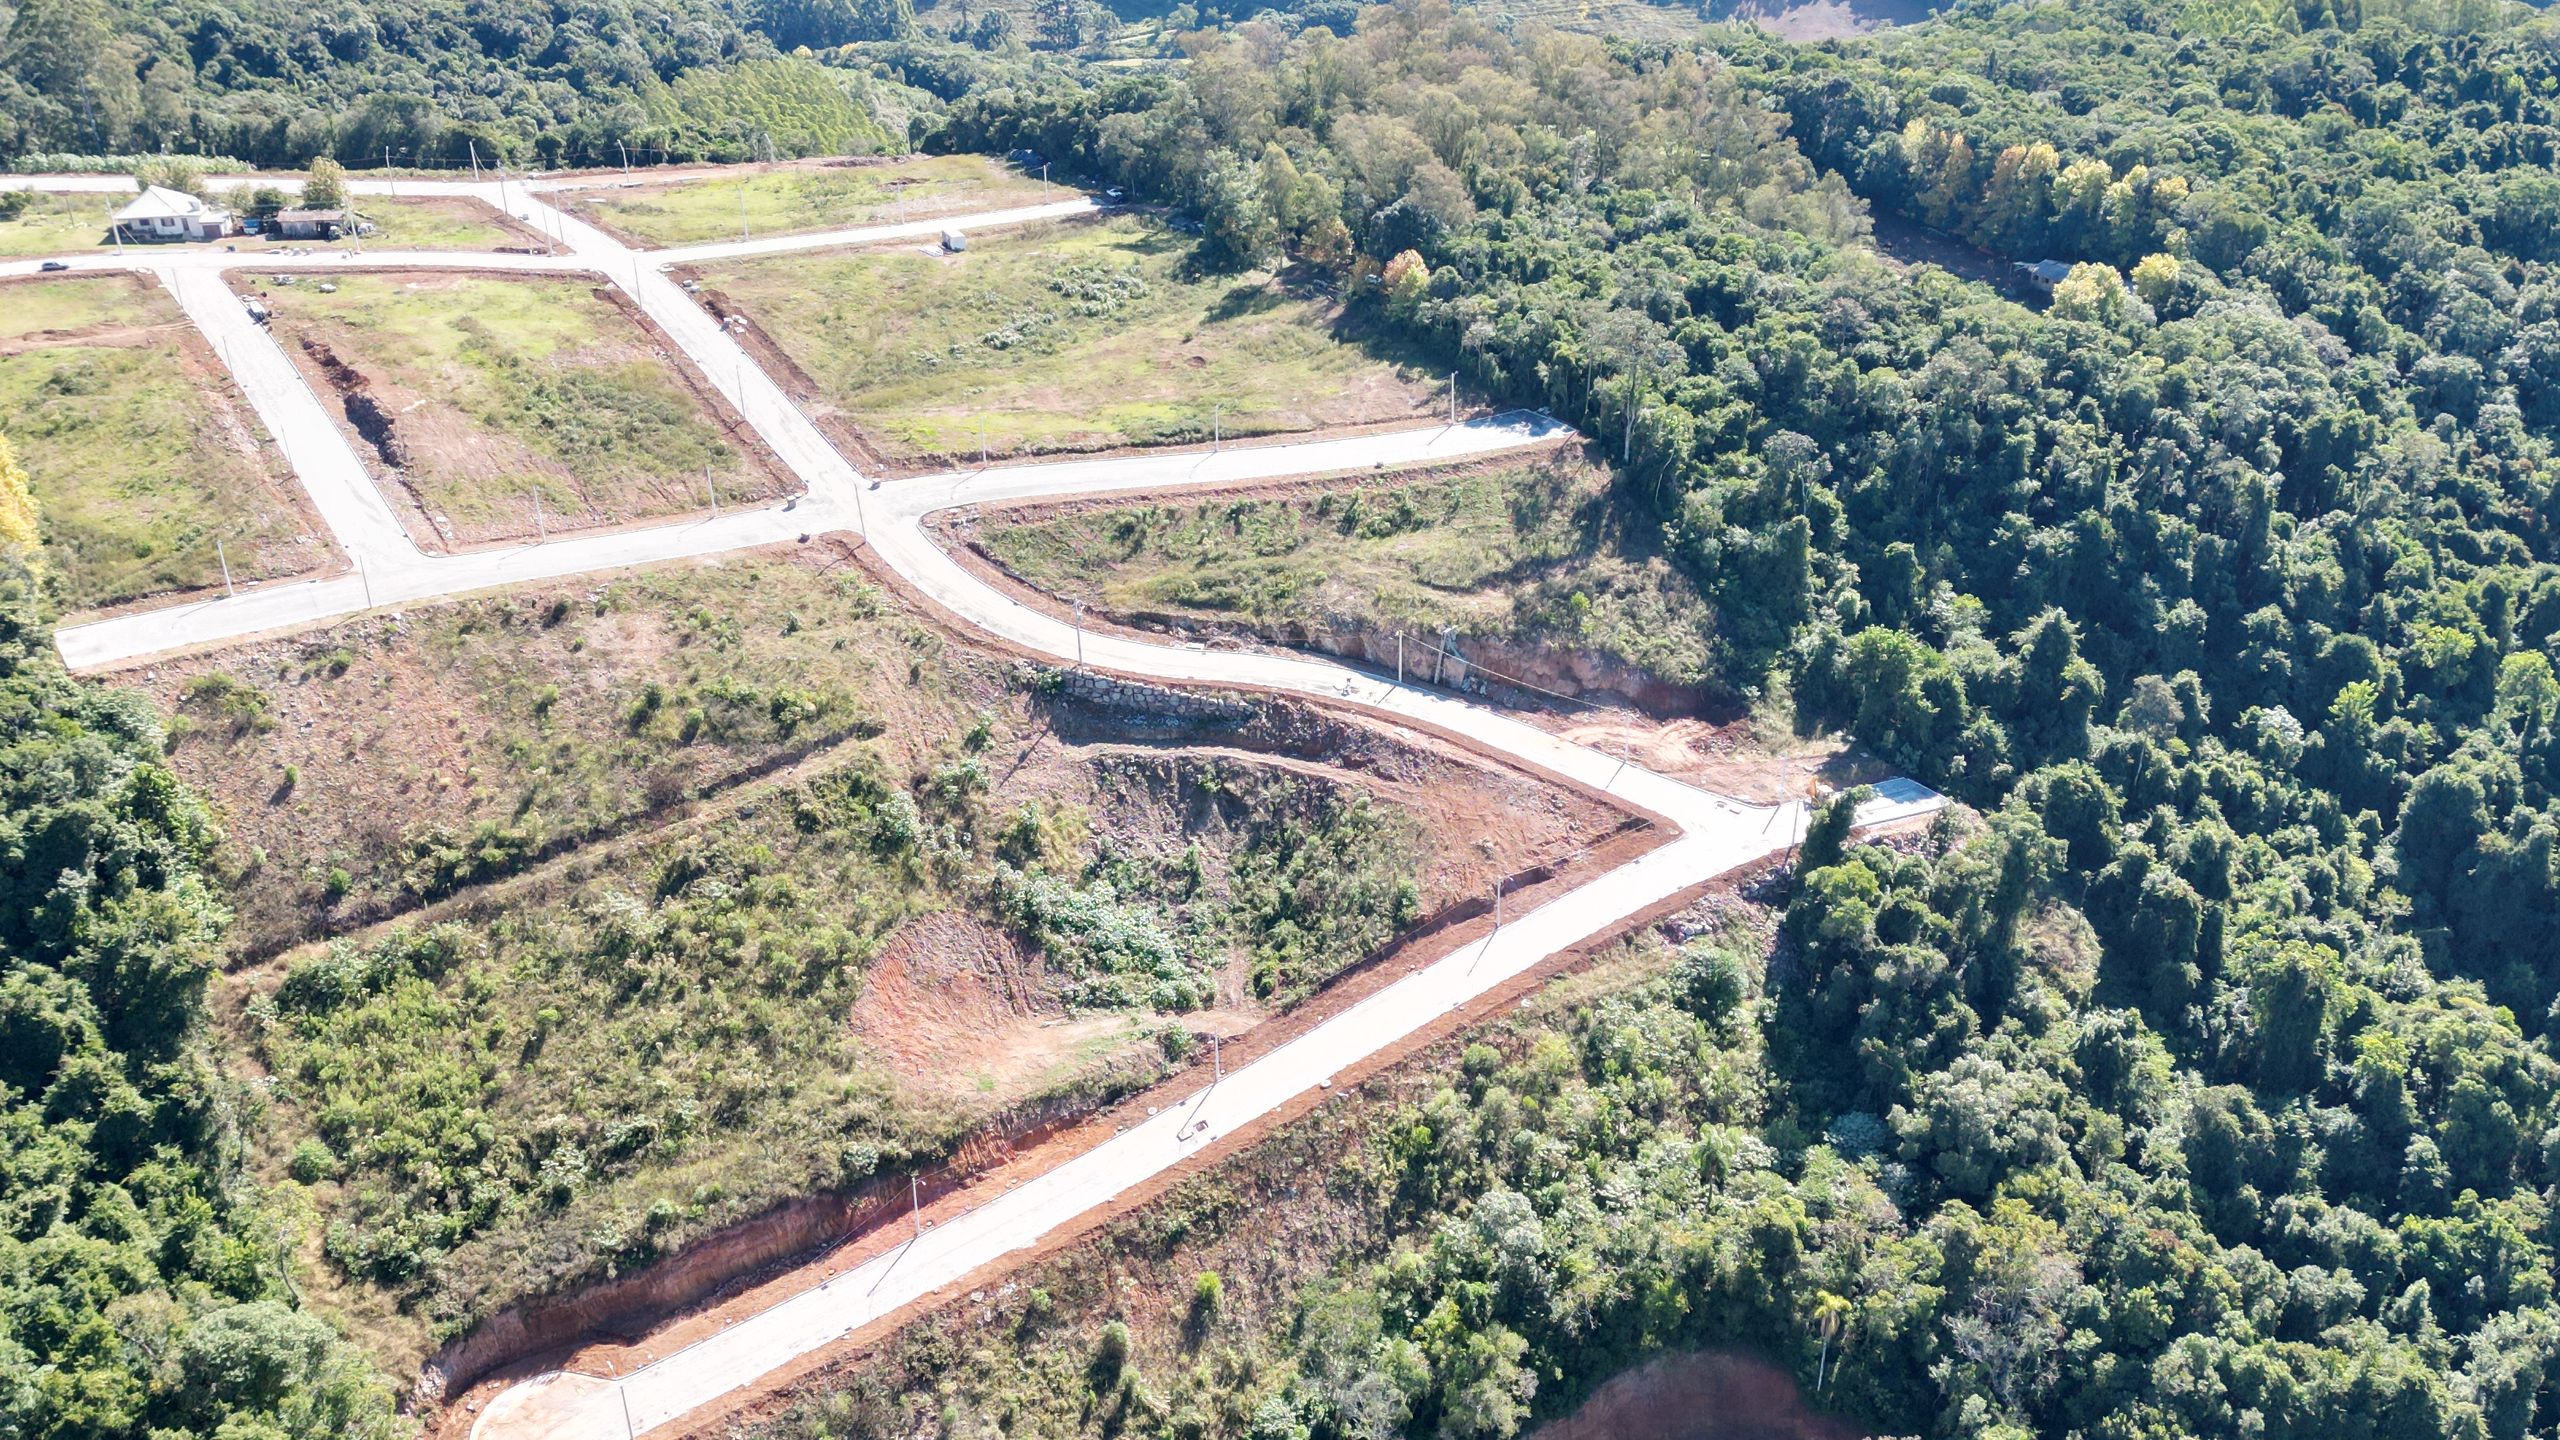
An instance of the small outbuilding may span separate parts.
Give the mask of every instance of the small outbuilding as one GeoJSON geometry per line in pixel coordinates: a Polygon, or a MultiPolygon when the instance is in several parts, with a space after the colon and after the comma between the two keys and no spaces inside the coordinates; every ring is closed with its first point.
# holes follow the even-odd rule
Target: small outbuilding
{"type": "Polygon", "coordinates": [[[268,224],[268,234],[287,240],[335,241],[353,229],[350,214],[342,209],[289,209],[278,212],[268,224]]]}
{"type": "Polygon", "coordinates": [[[2050,296],[2061,281],[2068,277],[2072,268],[2067,262],[2051,259],[2043,259],[2033,262],[2016,262],[2012,266],[2014,280],[2020,289],[2050,296]]]}
{"type": "Polygon", "coordinates": [[[213,240],[231,233],[233,221],[230,211],[198,196],[160,186],[149,186],[112,217],[112,235],[126,243],[151,243],[213,240]]]}
{"type": "Polygon", "coordinates": [[[941,236],[941,247],[948,253],[964,253],[968,247],[967,237],[960,229],[945,229],[941,236]]]}

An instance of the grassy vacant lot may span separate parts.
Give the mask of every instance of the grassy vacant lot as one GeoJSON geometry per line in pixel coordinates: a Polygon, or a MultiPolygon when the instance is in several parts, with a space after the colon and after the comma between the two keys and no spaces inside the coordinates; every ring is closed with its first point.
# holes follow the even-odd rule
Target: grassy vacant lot
{"type": "Polygon", "coordinates": [[[275,329],[324,396],[335,394],[349,428],[396,481],[423,541],[465,543],[532,535],[537,494],[547,529],[613,524],[706,508],[706,469],[725,504],[785,493],[792,484],[736,438],[709,396],[617,301],[580,279],[415,272],[338,276],[331,294],[312,281],[270,289],[275,329]]]}
{"type": "Polygon", "coordinates": [[[1288,494],[1065,508],[983,523],[970,537],[981,550],[1038,589],[1085,600],[1108,614],[1320,632],[1404,632],[1428,638],[1448,627],[1462,639],[1493,639],[1560,652],[1594,652],[1677,685],[1697,685],[1710,677],[1712,627],[1695,592],[1621,520],[1638,509],[1609,494],[1606,473],[1565,451],[1538,459],[1498,463],[1414,479],[1346,484],[1288,494]]]}
{"type": "Polygon", "coordinates": [[[503,246],[539,243],[539,235],[512,223],[478,200],[447,196],[419,197],[362,196],[356,202],[357,213],[378,227],[376,233],[362,240],[371,249],[487,251],[503,246]]]}
{"type": "Polygon", "coordinates": [[[298,573],[324,563],[331,553],[298,507],[296,495],[249,408],[164,290],[139,276],[105,275],[0,284],[0,419],[33,481],[54,597],[69,612],[221,583],[222,554],[239,581],[298,573]]]}
{"type": "Polygon", "coordinates": [[[0,219],[0,258],[37,256],[73,252],[97,247],[104,241],[110,216],[133,198],[130,194],[36,193],[15,218],[0,219]]]}
{"type": "Polygon", "coordinates": [[[1092,1096],[1154,1074],[1188,1043],[1167,1026],[1233,1026],[1369,954],[1422,911],[1483,890],[1487,877],[1588,844],[1598,812],[1519,778],[1359,734],[1297,759],[1122,743],[1106,715],[1008,662],[951,647],[816,545],[732,561],[464,601],[159,666],[150,683],[172,715],[171,762],[221,818],[243,942],[270,947],[371,901],[398,918],[233,970],[218,983],[227,1043],[272,1082],[261,1167],[305,1185],[313,1294],[397,1364],[507,1301],[633,1266],[775,1201],[935,1157],[1004,1107],[1092,1096]]]}
{"type": "Polygon", "coordinates": [[[991,452],[1009,454],[1209,439],[1217,412],[1229,437],[1407,417],[1428,411],[1439,392],[1415,370],[1345,337],[1326,301],[1290,297],[1266,275],[1202,276],[1188,270],[1189,239],[1151,220],[1130,216],[975,237],[967,254],[950,258],[907,250],[774,257],[705,267],[704,281],[756,321],[810,378],[819,400],[890,464],[976,454],[981,424],[991,452]]]}
{"type": "Polygon", "coordinates": [[[563,207],[650,245],[679,246],[757,236],[792,234],[1006,208],[1070,195],[1064,188],[1044,188],[1037,176],[1025,176],[981,155],[953,155],[747,168],[717,178],[571,191],[554,197],[563,207]]]}

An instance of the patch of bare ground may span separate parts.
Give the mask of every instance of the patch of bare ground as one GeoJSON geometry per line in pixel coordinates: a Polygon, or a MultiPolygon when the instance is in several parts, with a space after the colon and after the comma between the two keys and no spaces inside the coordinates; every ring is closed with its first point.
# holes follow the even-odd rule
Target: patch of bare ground
{"type": "Polygon", "coordinates": [[[1810,1406],[1792,1376],[1779,1367],[1747,1354],[1727,1352],[1687,1352],[1663,1355],[1606,1381],[1572,1414],[1533,1431],[1528,1440],[1862,1440],[1867,1431],[1842,1419],[1822,1414],[1810,1406]]]}

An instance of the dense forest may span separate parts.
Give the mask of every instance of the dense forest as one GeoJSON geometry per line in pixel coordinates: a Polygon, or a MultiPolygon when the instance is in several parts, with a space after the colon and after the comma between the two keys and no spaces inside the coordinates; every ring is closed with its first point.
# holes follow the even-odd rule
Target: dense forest
{"type": "MultiPolygon", "coordinates": [[[[162,727],[145,697],[72,680],[56,657],[21,543],[0,533],[0,867],[0,1370],[0,1435],[36,1440],[155,1435],[221,1435],[227,1440],[334,1440],[399,1434],[387,1387],[360,1353],[294,1303],[278,1248],[284,1229],[240,1173],[240,1129],[256,1108],[202,1053],[202,999],[229,916],[205,867],[216,836],[208,814],[160,762],[162,727]]],[[[0,443],[0,477],[17,468],[0,443]]]]}
{"type": "Polygon", "coordinates": [[[459,6],[389,0],[322,8],[274,0],[163,5],[127,0],[22,0],[0,25],[0,161],[32,156],[99,157],[172,151],[294,167],[326,154],[351,164],[453,169],[500,160],[544,166],[727,160],[899,150],[905,138],[881,124],[879,83],[863,70],[821,64],[800,50],[909,34],[914,22],[905,0],[481,0],[459,6]]]}
{"type": "MultiPolygon", "coordinates": [[[[1829,1392],[1862,1418],[1937,1435],[2526,1435],[2560,1418],[2553,1291],[2559,802],[2555,803],[2560,286],[2551,272],[2560,45],[2550,20],[2500,8],[1978,4],[1891,37],[1804,49],[1733,31],[1684,48],[1504,31],[1429,3],[1364,11],[1351,35],[1259,21],[1202,41],[1185,73],[997,78],[962,89],[933,145],[1037,148],[1199,213],[1210,249],[1244,260],[1284,249],[1511,399],[1550,407],[1618,449],[1714,614],[1702,621],[1735,694],[1854,736],[1988,813],[1986,829],[1923,853],[1810,853],[1769,978],[1770,1141],[1794,1175],[1863,1175],[1854,1227],[1809,1208],[1753,1243],[1822,1253],[1739,1288],[1789,1321],[1808,1378],[1829,1335],[1860,1357],[1829,1392]],[[1951,235],[1994,277],[2020,259],[2072,262],[2047,304],[1878,250],[1870,227],[1951,235]]],[[[1522,1417],[1468,1403],[1481,1358],[1394,1365],[1440,1321],[1402,1277],[1375,1294],[1378,1380],[1427,1431],[1507,1435],[1522,1417]]],[[[1462,1275],[1455,1314],[1522,1376],[1571,1374],[1595,1336],[1462,1275]]],[[[1632,1306],[1585,1323],[1631,1343],[1661,1282],[1655,1254],[1578,1259],[1579,1282],[1632,1306]]],[[[1392,1434],[1325,1400],[1311,1370],[1293,1412],[1316,1435],[1392,1434]]],[[[1577,1193],[1564,1182],[1518,1192],[1551,1224],[1577,1193]]],[[[1434,1208],[1463,1215],[1478,1201],[1458,1184],[1434,1208]]]]}
{"type": "MultiPolygon", "coordinates": [[[[1844,846],[1840,808],[1810,837],[1771,958],[1715,955],[1517,1065],[1490,1056],[1389,1149],[1406,1234],[1267,1338],[1277,1369],[1219,1377],[1255,1437],[1511,1436],[1608,1365],[1666,1343],[1742,1338],[1777,1349],[1837,1407],[1887,1430],[1945,1436],[2529,1437],[2560,1423],[2560,1052],[2560,112],[2560,28],[2493,0],[2146,0],[1964,5],[1913,30],[1808,49],[1729,29],[1674,47],[1507,28],[1433,1],[1251,20],[1194,37],[1180,67],[1082,67],[906,37],[895,16],[621,8],[118,11],[97,0],[41,0],[7,28],[6,151],[194,148],[255,158],[428,152],[476,135],[551,159],[643,132],[664,152],[742,153],[768,113],[851,134],[863,84],[906,84],[947,101],[915,128],[926,147],[1041,153],[1200,218],[1204,265],[1282,257],[1508,401],[1544,406],[1602,439],[1708,608],[1696,620],[1721,685],[1764,712],[1847,733],[1981,812],[1913,849],[1844,846]],[[2023,259],[2072,265],[2047,301],[1894,255],[1929,231],[1994,279],[2023,259]],[[1702,1081],[1750,1026],[1748,1106],[1702,1081]],[[842,40],[860,63],[829,66],[781,47],[842,40]]],[[[24,620],[0,630],[3,1072],[11,1222],[0,1234],[0,1419],[40,1436],[177,1430],[362,1434],[372,1395],[284,1304],[254,1204],[228,1182],[229,1099],[186,1045],[220,907],[204,889],[202,818],[153,761],[155,727],[115,693],[74,687],[24,620]]]]}

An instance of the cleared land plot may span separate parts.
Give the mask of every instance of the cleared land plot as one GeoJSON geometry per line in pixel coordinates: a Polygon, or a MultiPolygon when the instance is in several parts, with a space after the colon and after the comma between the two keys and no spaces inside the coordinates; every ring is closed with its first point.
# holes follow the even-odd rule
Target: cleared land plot
{"type": "Polygon", "coordinates": [[[745,314],[781,352],[816,402],[821,419],[886,466],[916,466],[978,454],[981,426],[989,453],[1004,455],[1210,440],[1217,424],[1228,438],[1428,416],[1442,394],[1431,377],[1349,334],[1328,301],[1293,296],[1266,274],[1202,276],[1189,271],[1190,239],[1145,217],[1124,216],[973,237],[968,253],[951,257],[905,249],[775,257],[706,266],[701,275],[715,304],[745,314]]]}
{"type": "Polygon", "coordinates": [[[333,554],[243,397],[167,293],[143,277],[112,274],[0,284],[0,420],[29,474],[38,505],[46,566],[58,604],[74,612],[170,593],[220,586],[225,557],[236,582],[298,574],[328,563],[333,554]]]}
{"type": "Polygon", "coordinates": [[[615,293],[576,277],[408,272],[340,275],[329,294],[313,279],[282,286],[252,274],[237,281],[268,295],[278,337],[391,488],[421,544],[450,546],[637,521],[710,508],[713,486],[723,504],[753,502],[798,488],[762,453],[725,405],[615,293]]]}
{"type": "Polygon", "coordinates": [[[217,806],[250,925],[385,882],[453,898],[425,912],[225,976],[217,1008],[273,1104],[260,1164],[307,1187],[308,1291],[398,1364],[508,1302],[626,1270],[781,1200],[939,1158],[1000,1113],[1041,1102],[1074,1110],[1158,1075],[1199,1029],[1234,1031],[1375,950],[1432,909],[1604,834],[1616,817],[1514,774],[1287,710],[1252,723],[1282,754],[1161,750],[1165,716],[1066,696],[1032,669],[952,646],[817,548],[457,604],[187,661],[153,680],[173,719],[172,763],[217,806]],[[342,880],[324,866],[358,815],[385,841],[342,880]],[[725,778],[750,783],[692,804],[684,796],[725,778]],[[542,864],[561,836],[597,839],[542,864]]]}
{"type": "Polygon", "coordinates": [[[1534,460],[1498,462],[1420,477],[1132,504],[1105,502],[996,513],[961,531],[970,545],[1037,589],[1077,599],[1127,620],[1332,639],[1335,645],[1392,660],[1395,633],[1410,635],[1410,662],[1428,667],[1425,645],[1450,632],[1462,653],[1485,657],[1484,641],[1503,648],[1488,663],[1557,689],[1608,688],[1631,672],[1674,686],[1697,687],[1712,678],[1714,626],[1702,599],[1648,542],[1640,505],[1610,491],[1607,472],[1562,449],[1534,460]]]}
{"type": "Polygon", "coordinates": [[[981,155],[953,155],[747,168],[717,178],[560,192],[550,197],[562,207],[645,245],[670,246],[810,232],[1014,207],[1069,196],[1067,189],[1044,186],[1037,176],[1025,176],[981,155]]]}
{"type": "Polygon", "coordinates": [[[513,246],[541,246],[547,243],[537,232],[473,199],[451,196],[407,197],[363,196],[355,203],[356,214],[377,226],[375,233],[362,237],[360,244],[369,249],[487,251],[513,246]]]}

